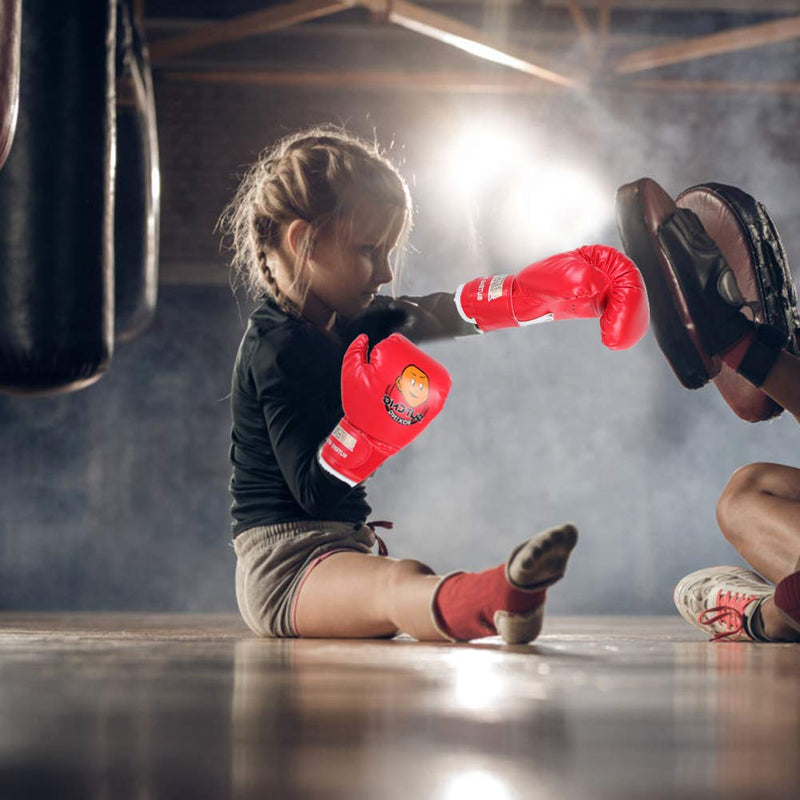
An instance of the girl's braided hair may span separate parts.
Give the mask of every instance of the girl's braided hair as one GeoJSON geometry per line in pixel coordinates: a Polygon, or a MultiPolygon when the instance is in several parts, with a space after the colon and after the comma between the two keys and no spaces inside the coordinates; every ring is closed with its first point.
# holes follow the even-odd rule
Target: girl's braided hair
{"type": "Polygon", "coordinates": [[[354,224],[353,216],[359,203],[382,204],[392,216],[401,214],[403,219],[401,240],[406,238],[411,226],[412,204],[407,184],[392,163],[373,145],[333,125],[303,130],[283,138],[262,153],[245,174],[233,199],[222,213],[218,225],[231,250],[234,281],[243,283],[252,296],[257,297],[267,291],[288,310],[297,311],[278,287],[270,262],[279,249],[284,228],[297,218],[310,223],[308,235],[302,243],[294,267],[292,278],[304,297],[302,268],[319,232],[332,223],[345,221],[354,224]]]}

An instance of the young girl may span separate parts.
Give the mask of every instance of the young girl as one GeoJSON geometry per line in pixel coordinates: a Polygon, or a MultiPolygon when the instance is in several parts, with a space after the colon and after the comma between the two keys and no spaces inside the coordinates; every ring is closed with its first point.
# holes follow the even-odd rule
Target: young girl
{"type": "Polygon", "coordinates": [[[546,587],[561,579],[578,533],[570,523],[545,531],[516,547],[505,563],[479,573],[456,573],[441,578],[418,560],[389,558],[374,528],[391,524],[370,522],[364,482],[377,467],[422,431],[444,404],[450,380],[444,368],[411,343],[569,317],[601,317],[603,339],[610,348],[628,348],[644,334],[650,317],[640,274],[624,255],[604,246],[587,247],[531,265],[516,276],[487,276],[462,285],[457,292],[391,300],[376,293],[394,277],[389,257],[402,246],[410,229],[412,208],[407,185],[392,164],[372,146],[336,128],[303,131],[279,141],[250,169],[221,221],[233,244],[233,262],[258,300],[239,348],[232,379],[232,508],[238,606],[247,625],[260,636],[384,637],[403,632],[422,640],[467,640],[499,633],[508,642],[531,642],[541,630],[546,587]]]}

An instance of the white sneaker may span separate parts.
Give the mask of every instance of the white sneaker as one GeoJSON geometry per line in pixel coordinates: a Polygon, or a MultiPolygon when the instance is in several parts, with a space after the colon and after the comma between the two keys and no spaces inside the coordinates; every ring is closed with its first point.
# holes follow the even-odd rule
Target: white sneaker
{"type": "Polygon", "coordinates": [[[737,566],[717,566],[696,571],[681,579],[675,587],[673,597],[676,607],[685,620],[697,628],[712,636],[712,640],[750,641],[761,639],[753,631],[751,624],[752,616],[762,601],[774,594],[774,587],[753,571],[737,566]]]}

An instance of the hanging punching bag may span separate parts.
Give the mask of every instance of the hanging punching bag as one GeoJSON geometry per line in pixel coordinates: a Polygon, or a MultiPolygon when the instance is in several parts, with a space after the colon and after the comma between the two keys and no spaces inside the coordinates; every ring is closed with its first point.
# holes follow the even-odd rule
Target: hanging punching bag
{"type": "Polygon", "coordinates": [[[15,133],[18,109],[20,44],[21,0],[0,0],[0,167],[1,169],[8,155],[15,133]]]}
{"type": "Polygon", "coordinates": [[[73,0],[55,3],[50,0],[25,0],[22,10],[19,111],[15,142],[0,176],[0,391],[28,394],[61,392],[81,388],[97,380],[110,363],[113,347],[113,187],[115,0],[73,0]]]}
{"type": "Polygon", "coordinates": [[[142,32],[127,0],[119,0],[117,7],[117,41],[116,58],[117,164],[116,171],[114,239],[115,243],[115,329],[117,341],[131,339],[143,330],[152,320],[156,305],[160,192],[160,183],[155,108],[150,62],[142,32]]]}

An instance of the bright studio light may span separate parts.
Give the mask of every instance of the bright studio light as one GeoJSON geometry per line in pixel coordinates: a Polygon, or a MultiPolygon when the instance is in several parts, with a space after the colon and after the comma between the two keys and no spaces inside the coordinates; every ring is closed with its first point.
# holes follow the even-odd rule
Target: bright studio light
{"type": "Polygon", "coordinates": [[[515,135],[502,130],[504,126],[498,125],[496,129],[488,127],[477,127],[466,130],[449,143],[446,150],[447,186],[448,193],[456,200],[477,201],[481,193],[491,182],[512,169],[524,155],[521,144],[515,135]]]}
{"type": "Polygon", "coordinates": [[[494,242],[497,254],[512,263],[518,260],[528,261],[597,241],[613,218],[614,193],[600,178],[565,154],[561,156],[551,144],[544,143],[533,133],[517,129],[508,120],[498,119],[494,123],[468,127],[459,134],[449,138],[445,145],[443,164],[445,171],[442,187],[451,206],[465,205],[470,213],[480,209],[485,225],[492,225],[483,235],[494,242]]]}
{"type": "Polygon", "coordinates": [[[557,163],[535,164],[529,162],[517,175],[505,196],[498,199],[498,222],[503,240],[507,241],[510,249],[537,257],[591,243],[613,217],[613,194],[592,174],[575,166],[557,163]]]}

